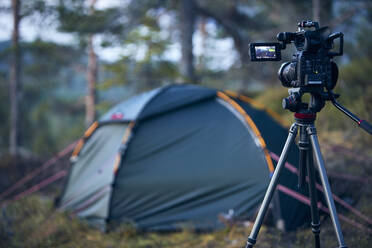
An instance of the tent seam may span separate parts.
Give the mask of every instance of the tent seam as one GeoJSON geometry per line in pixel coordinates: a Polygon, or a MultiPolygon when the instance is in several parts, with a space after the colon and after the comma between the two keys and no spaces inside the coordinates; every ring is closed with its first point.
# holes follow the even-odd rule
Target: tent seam
{"type": "Polygon", "coordinates": [[[139,118],[148,105],[156,98],[161,94],[163,93],[171,87],[173,85],[167,85],[169,86],[165,86],[160,90],[146,102],[142,108],[139,112],[137,116],[137,120],[136,121],[140,120],[139,119],[139,118]]]}
{"type": "Polygon", "coordinates": [[[112,196],[114,191],[114,187],[120,166],[121,161],[122,163],[123,157],[128,148],[129,143],[133,135],[133,131],[137,123],[135,121],[131,121],[128,126],[122,138],[121,144],[120,146],[124,146],[126,150],[122,151],[119,146],[119,148],[114,164],[113,171],[114,177],[113,175],[113,180],[111,184],[111,190],[109,198],[108,211],[108,212],[107,216],[105,220],[105,224],[107,224],[110,217],[111,208],[112,200],[112,196]]]}

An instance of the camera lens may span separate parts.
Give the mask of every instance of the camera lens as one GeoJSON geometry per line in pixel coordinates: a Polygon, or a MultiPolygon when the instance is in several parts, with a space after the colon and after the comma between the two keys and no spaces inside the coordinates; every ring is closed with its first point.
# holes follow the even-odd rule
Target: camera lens
{"type": "Polygon", "coordinates": [[[282,64],[278,72],[278,76],[280,81],[281,81],[283,86],[288,87],[294,87],[291,83],[296,80],[296,68],[297,62],[287,62],[282,64]]]}

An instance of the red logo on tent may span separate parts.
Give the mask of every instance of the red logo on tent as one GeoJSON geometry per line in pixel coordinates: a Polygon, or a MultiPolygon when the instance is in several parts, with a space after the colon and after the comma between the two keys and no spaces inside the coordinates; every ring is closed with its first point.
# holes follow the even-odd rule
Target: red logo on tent
{"type": "Polygon", "coordinates": [[[124,115],[124,114],[120,112],[116,112],[112,114],[111,117],[112,120],[116,120],[123,119],[124,115]]]}

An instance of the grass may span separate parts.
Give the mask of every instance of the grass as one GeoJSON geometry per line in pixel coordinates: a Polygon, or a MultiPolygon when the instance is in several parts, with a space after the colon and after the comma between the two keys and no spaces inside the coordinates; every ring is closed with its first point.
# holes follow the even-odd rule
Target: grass
{"type": "MultiPolygon", "coordinates": [[[[206,233],[198,233],[189,229],[172,233],[141,233],[126,224],[108,233],[103,233],[89,226],[83,221],[70,217],[65,213],[55,211],[51,199],[38,195],[34,195],[10,204],[2,208],[0,227],[0,247],[25,247],[36,248],[53,247],[57,248],[62,247],[132,248],[169,247],[187,248],[191,247],[222,248],[237,248],[243,246],[252,226],[246,227],[239,225],[231,226],[217,231],[206,233]]],[[[288,248],[313,247],[313,236],[310,229],[306,228],[293,232],[281,232],[271,227],[263,226],[259,235],[258,248],[271,247],[288,248]]],[[[346,241],[350,247],[370,247],[372,243],[372,237],[366,232],[342,223],[346,241]]],[[[329,218],[323,217],[321,236],[322,247],[336,247],[337,243],[331,223],[329,218]]],[[[372,214],[371,201],[365,197],[360,202],[362,207],[368,214],[372,214]]]]}

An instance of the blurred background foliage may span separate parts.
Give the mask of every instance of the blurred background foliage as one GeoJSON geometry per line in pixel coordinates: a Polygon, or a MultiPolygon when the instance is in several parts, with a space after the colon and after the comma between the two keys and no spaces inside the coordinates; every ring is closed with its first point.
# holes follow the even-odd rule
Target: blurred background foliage
{"type": "MultiPolygon", "coordinates": [[[[288,94],[277,78],[277,73],[280,63],[253,63],[249,62],[248,43],[256,41],[274,41],[277,33],[283,31],[295,31],[298,21],[317,16],[322,25],[329,25],[332,31],[344,31],[346,40],[345,55],[337,60],[340,71],[339,81],[335,91],[341,94],[340,102],[367,120],[372,121],[372,85],[369,79],[372,68],[372,7],[369,1],[351,1],[337,0],[315,1],[296,0],[272,1],[244,0],[225,1],[219,0],[178,1],[162,0],[126,0],[110,1],[103,7],[98,7],[101,0],[91,1],[82,0],[50,1],[20,1],[21,20],[34,23],[37,30],[44,29],[73,37],[68,42],[37,35],[32,39],[22,39],[23,28],[20,33],[21,67],[19,145],[23,154],[39,157],[46,157],[52,155],[72,141],[80,137],[84,129],[85,103],[87,92],[87,77],[90,36],[95,38],[93,47],[98,57],[98,75],[95,87],[96,119],[111,106],[139,92],[174,83],[191,83],[244,93],[255,98],[266,106],[280,113],[289,124],[292,120],[291,114],[281,109],[281,99],[288,94]],[[118,51],[112,59],[99,55],[110,49],[118,51]]],[[[331,106],[327,106],[318,119],[320,133],[337,136],[337,142],[351,141],[357,146],[371,146],[371,140],[350,121],[331,106]]],[[[0,153],[5,154],[8,150],[10,121],[9,70],[12,52],[12,44],[10,38],[0,42],[0,112],[2,123],[0,127],[0,153]]],[[[10,1],[0,6],[1,13],[8,15],[11,22],[11,6],[10,1]]],[[[294,47],[289,47],[284,53],[284,61],[290,59],[294,51],[294,47]]]]}
{"type": "MultiPolygon", "coordinates": [[[[276,77],[281,62],[250,63],[248,48],[250,42],[275,41],[277,32],[295,31],[300,20],[315,19],[335,32],[339,31],[345,34],[344,56],[336,58],[340,72],[335,92],[341,94],[340,102],[363,119],[372,122],[372,86],[371,82],[372,62],[372,3],[368,0],[349,1],[345,0],[282,0],[278,1],[262,0],[35,0],[6,0],[0,2],[0,28],[8,27],[8,34],[0,42],[0,173],[0,188],[5,188],[76,139],[80,138],[89,122],[87,118],[88,108],[95,110],[91,116],[97,119],[115,104],[143,91],[170,84],[190,83],[243,93],[253,98],[265,106],[279,113],[288,126],[293,120],[293,114],[282,109],[281,100],[289,94],[276,77]],[[20,50],[18,97],[19,106],[18,141],[20,161],[8,156],[11,125],[11,72],[14,68],[13,57],[16,49],[20,50]],[[11,34],[12,28],[12,6],[16,1],[19,5],[20,37],[18,48],[14,44],[11,34]]],[[[32,196],[10,206],[10,218],[2,216],[0,222],[0,240],[8,247],[23,247],[26,243],[30,247],[110,247],[241,247],[249,231],[246,227],[232,226],[215,233],[198,235],[190,231],[167,235],[150,233],[138,235],[132,227],[125,227],[107,235],[87,227],[84,223],[73,221],[58,213],[47,226],[50,230],[34,230],[34,226],[47,223],[53,208],[50,198],[43,196],[32,196]]],[[[323,153],[332,172],[339,172],[370,179],[372,174],[372,139],[354,123],[328,103],[318,116],[317,125],[323,153]]],[[[341,179],[333,182],[332,188],[336,194],[348,197],[355,207],[370,216],[372,191],[357,182],[350,183],[341,179]]],[[[308,229],[286,234],[264,227],[265,239],[261,241],[262,247],[272,247],[273,242],[280,247],[308,247],[312,242],[312,236],[308,229]]],[[[368,247],[371,240],[368,234],[349,227],[346,231],[346,237],[351,247],[368,247]]],[[[330,221],[322,223],[322,243],[333,242],[333,232],[330,221]]],[[[295,51],[292,45],[283,52],[283,62],[289,60],[295,51]]],[[[64,160],[63,169],[69,164],[64,160]]]]}

